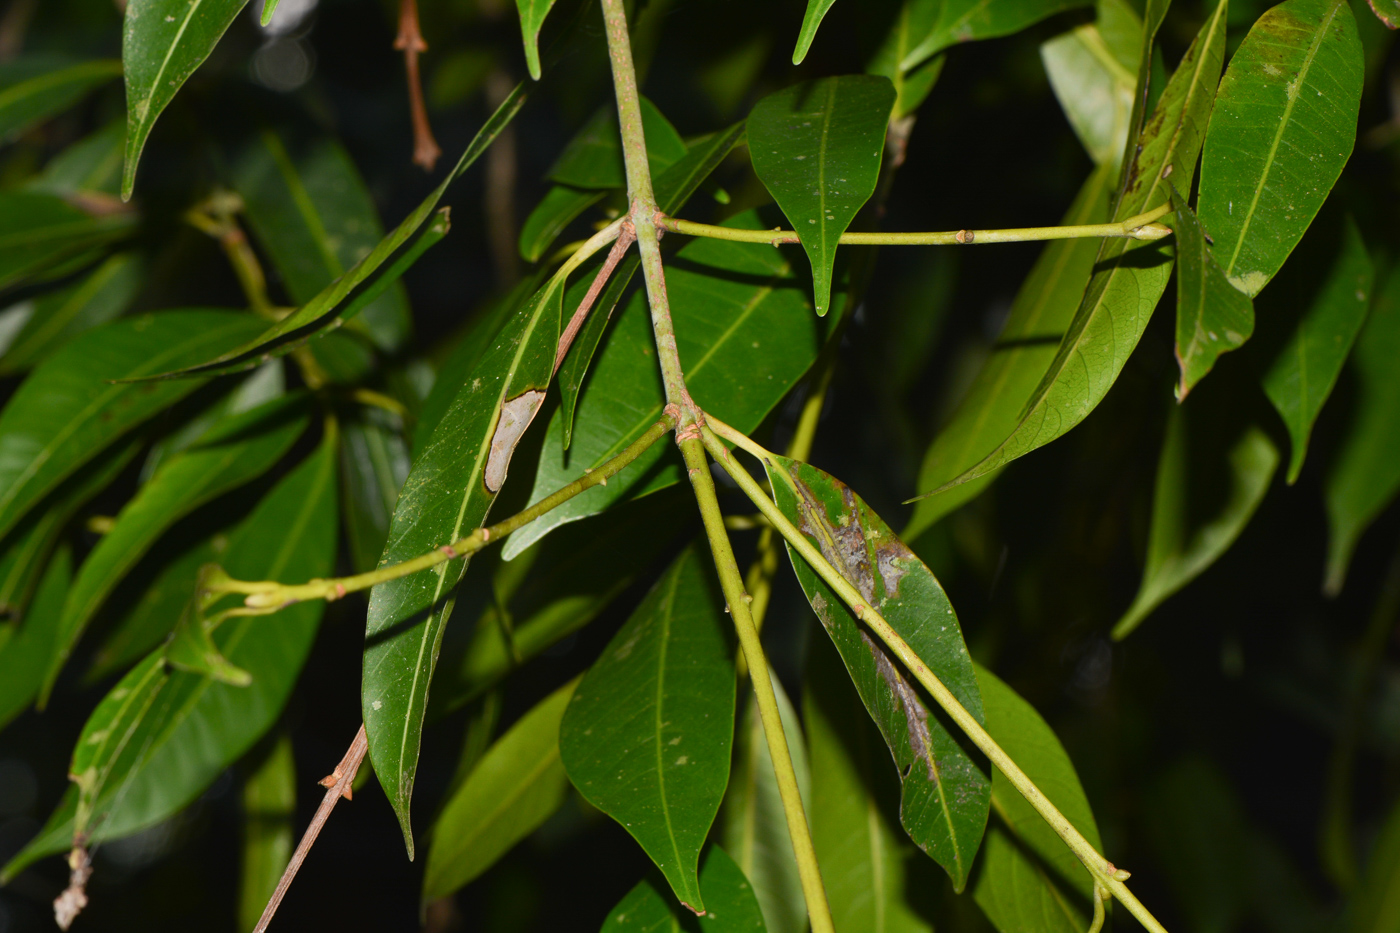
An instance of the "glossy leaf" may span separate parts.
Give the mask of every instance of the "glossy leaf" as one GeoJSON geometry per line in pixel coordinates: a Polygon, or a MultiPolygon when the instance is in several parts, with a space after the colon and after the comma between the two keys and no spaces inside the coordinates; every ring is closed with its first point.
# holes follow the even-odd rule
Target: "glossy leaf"
{"type": "Polygon", "coordinates": [[[915,37],[903,62],[905,68],[912,68],[942,50],[959,43],[994,38],[1018,32],[1045,18],[1068,9],[1087,4],[1079,0],[914,0],[910,5],[910,32],[915,37]]]}
{"type": "MultiPolygon", "coordinates": [[[[761,721],[751,691],[739,727],[735,765],[722,808],[722,842],[754,889],[768,933],[803,933],[807,925],[806,905],[777,781],[761,721]]],[[[811,802],[811,777],[801,723],[776,674],[770,676],[799,790],[802,800],[811,802]]],[[[832,871],[818,852],[818,859],[828,877],[832,871]]]]}
{"type": "MultiPolygon", "coordinates": [[[[482,524],[504,480],[516,444],[541,406],[551,378],[559,333],[560,287],[552,280],[507,321],[437,425],[423,452],[417,457],[397,501],[380,564],[397,563],[453,542],[482,524]]],[[[377,778],[398,815],[410,857],[413,847],[409,809],[427,699],[444,627],[455,601],[455,589],[466,569],[465,559],[378,585],[371,591],[363,665],[362,706],[370,758],[377,778]]]]}
{"type": "Polygon", "coordinates": [[[1232,422],[1209,409],[1223,404],[1223,399],[1205,397],[1171,413],[1159,462],[1153,498],[1152,520],[1142,582],[1134,602],[1113,630],[1113,638],[1123,638],[1138,626],[1157,606],[1208,568],[1232,545],[1261,503],[1279,463],[1279,453],[1267,434],[1252,424],[1232,422]]]}
{"type": "Polygon", "coordinates": [[[155,122],[183,84],[204,61],[248,0],[131,0],[126,9],[123,33],[123,59],[127,97],[128,123],[122,196],[125,201],[132,196],[137,164],[155,122]]]}
{"type": "Polygon", "coordinates": [[[200,381],[169,382],[155,387],[108,381],[136,378],[206,356],[213,348],[258,332],[262,323],[248,315],[212,310],[189,310],[146,315],[120,320],[87,332],[44,361],[21,385],[0,414],[0,535],[8,531],[50,490],[136,425],[199,388],[200,381]]]}
{"type": "MultiPolygon", "coordinates": [[[[1100,244],[1090,239],[1066,239],[1046,245],[1016,295],[1003,329],[951,417],[936,436],[925,454],[916,483],[918,489],[939,489],[988,456],[1014,430],[1077,310],[1093,269],[1100,244]]],[[[910,541],[987,487],[997,475],[997,471],[918,500],[903,536],[910,541]]],[[[1067,225],[1098,223],[1107,220],[1115,173],[1110,165],[1103,165],[1088,178],[1061,222],[1067,225]]]]}
{"type": "Polygon", "coordinates": [[[1261,15],[1233,57],[1221,85],[1204,152],[1198,206],[1200,221],[1214,242],[1217,258],[1230,281],[1251,296],[1257,295],[1281,267],[1321,207],[1353,149],[1363,78],[1363,55],[1353,15],[1347,0],[1288,0],[1261,15]]]}
{"type": "MultiPolygon", "coordinates": [[[[976,464],[934,491],[979,478],[1059,437],[1083,421],[1108,392],[1145,329],[1169,279],[1173,259],[1161,242],[1108,238],[1101,244],[1087,289],[1050,365],[1027,400],[1010,435],[976,464]]],[[[1204,24],[1164,90],[1151,117],[1143,128],[1126,184],[1112,216],[1122,221],[1168,202],[1170,186],[1189,191],[1224,52],[1226,6],[1222,3],[1204,24]]],[[[1150,38],[1156,27],[1151,16],[1144,34],[1150,38]]]]}
{"type": "Polygon", "coordinates": [[[836,0],[809,0],[801,27],[792,60],[793,65],[801,64],[811,46],[821,22],[836,0]]]}
{"type": "Polygon", "coordinates": [[[1265,392],[1287,426],[1291,442],[1288,482],[1293,484],[1301,471],[1313,425],[1332,390],[1365,319],[1373,285],[1374,267],[1354,222],[1348,219],[1335,261],[1285,347],[1271,363],[1263,379],[1265,392]]]}
{"type": "MultiPolygon", "coordinates": [[[[800,287],[781,251],[704,238],[685,246],[667,268],[668,290],[680,357],[692,396],[707,410],[741,431],[753,430],[805,372],[817,355],[818,331],[800,287]]],[[[641,435],[662,416],[664,392],[654,356],[654,343],[645,296],[637,292],[620,314],[598,356],[576,414],[577,425],[568,451],[563,450],[563,413],[556,413],[549,422],[530,500],[534,502],[610,459],[641,435]]],[[[681,480],[680,460],[664,444],[657,444],[609,481],[584,492],[514,533],[504,546],[503,556],[509,560],[559,525],[595,514],[624,499],[640,497],[681,480]]],[[[750,211],[729,222],[737,227],[758,228],[758,217],[750,211]]]]}
{"type": "Polygon", "coordinates": [[[837,933],[930,933],[932,926],[909,901],[911,863],[898,821],[899,777],[889,771],[883,743],[834,648],[818,639],[809,649],[804,694],[804,715],[810,747],[813,777],[808,809],[812,838],[837,933]]]}
{"type": "Polygon", "coordinates": [[[1210,370],[1220,354],[1239,348],[1253,334],[1254,312],[1250,297],[1232,285],[1209,248],[1197,217],[1178,192],[1172,190],[1172,200],[1175,217],[1174,229],[1178,267],[1176,353],[1181,375],[1175,395],[1181,401],[1210,370]]]}
{"type": "Polygon", "coordinates": [[[0,63],[0,142],[9,142],[33,126],[71,107],[90,91],[123,73],[121,63],[115,60],[98,60],[81,62],[54,56],[30,55],[0,63]]]}
{"type": "Polygon", "coordinates": [[[831,281],[839,238],[874,191],[879,175],[886,128],[896,95],[888,79],[873,75],[852,75],[822,79],[786,88],[759,101],[747,120],[750,155],[755,171],[795,229],[812,266],[816,313],[824,316],[830,303],[831,281]]]}
{"type": "Polygon", "coordinates": [[[355,572],[367,572],[375,567],[384,547],[398,494],[408,475],[411,463],[408,447],[396,427],[397,417],[380,409],[364,408],[342,426],[341,466],[344,522],[355,572]]]}
{"type": "Polygon", "coordinates": [[[242,853],[238,898],[238,928],[241,933],[254,929],[292,854],[294,842],[293,829],[296,806],[296,769],[290,739],[283,734],[272,745],[245,780],[242,791],[242,853]]]}
{"type": "Polygon", "coordinates": [[[589,207],[606,197],[606,192],[577,189],[562,185],[556,185],[551,187],[527,218],[521,229],[518,245],[520,255],[529,262],[538,262],[563,230],[589,207]]]}
{"type": "MultiPolygon", "coordinates": [[[[597,111],[589,121],[570,141],[548,172],[546,177],[557,183],[583,189],[626,188],[626,178],[615,106],[606,105],[597,111]]],[[[647,98],[641,98],[641,110],[649,162],[654,178],[687,155],[687,148],[680,136],[663,114],[647,98]]]]}
{"type": "MultiPolygon", "coordinates": [[[[126,691],[150,678],[163,679],[163,686],[119,754],[84,787],[83,823],[77,823],[79,792],[72,786],[41,831],[0,873],[0,880],[8,880],[37,859],[70,848],[75,830],[87,826],[93,842],[124,837],[166,819],[196,799],[230,765],[243,755],[278,719],[315,638],[324,603],[308,602],[288,606],[272,618],[246,617],[228,619],[215,633],[215,642],[229,662],[252,673],[252,684],[239,688],[186,672],[164,673],[163,653],[158,649],[133,669],[103,702],[124,700],[126,691]]],[[[335,439],[330,429],[320,448],[279,483],[232,535],[222,566],[238,579],[304,580],[327,576],[333,570],[336,538],[335,439]]]]}
{"type": "Polygon", "coordinates": [[[917,8],[923,5],[923,0],[904,0],[883,42],[867,66],[867,73],[885,76],[891,80],[896,92],[896,100],[891,117],[892,126],[897,122],[914,113],[930,92],[942,70],[945,58],[941,55],[929,60],[906,63],[906,56],[922,35],[914,35],[914,30],[923,28],[916,20],[917,8]]]}
{"type": "Polygon", "coordinates": [[[1095,164],[1118,164],[1124,151],[1134,103],[1142,29],[1141,19],[1124,0],[1103,0],[1098,5],[1096,22],[1081,25],[1042,44],[1041,57],[1052,88],[1071,126],[1095,164]]]}
{"type": "Polygon", "coordinates": [[[1394,806],[1371,849],[1362,883],[1354,896],[1348,920],[1350,933],[1383,933],[1400,925],[1400,806],[1394,806]]]}
{"type": "Polygon", "coordinates": [[[75,285],[49,293],[28,302],[31,308],[28,319],[0,359],[0,375],[8,375],[29,369],[82,333],[116,318],[125,310],[135,296],[144,275],[143,264],[135,253],[117,253],[110,257],[75,285]]]}
{"type": "Polygon", "coordinates": [[[1400,0],[1367,0],[1368,4],[1375,15],[1388,29],[1395,30],[1400,28],[1400,0]]]}
{"type": "Polygon", "coordinates": [[[566,799],[570,784],[560,760],[560,722],[577,685],[577,679],[556,690],[530,710],[490,747],[462,785],[449,797],[435,823],[424,876],[423,895],[425,901],[447,896],[478,877],[516,844],[546,821],[566,799]]]}
{"type": "Polygon", "coordinates": [[[1400,358],[1400,275],[1392,272],[1378,294],[1351,357],[1356,384],[1354,413],[1326,475],[1324,489],[1329,525],[1329,536],[1325,590],[1332,595],[1340,592],[1354,551],[1361,536],[1400,490],[1400,367],[1395,364],[1400,358]]]}
{"type": "Polygon", "coordinates": [[[94,248],[130,233],[136,222],[136,215],[126,210],[95,216],[55,195],[30,191],[0,191],[0,290],[12,287],[33,278],[59,264],[94,248]]]}
{"type": "Polygon", "coordinates": [[[52,556],[38,581],[35,594],[18,630],[0,645],[0,711],[0,729],[6,725],[29,706],[41,685],[45,668],[56,647],[64,599],[72,577],[71,553],[67,545],[60,545],[52,556]]]}
{"type": "Polygon", "coordinates": [[[554,4],[554,0],[516,0],[520,18],[527,67],[532,78],[537,81],[541,79],[542,73],[539,57],[538,42],[540,30],[547,15],[554,4]]]}
{"type": "Polygon", "coordinates": [[[735,667],[724,601],[704,553],[693,545],[679,556],[607,646],[580,683],[559,727],[559,748],[567,776],[589,802],[618,821],[633,836],[663,873],[679,900],[696,912],[706,909],[697,877],[700,851],[723,798],[729,775],[735,708],[735,667]]]}
{"type": "Polygon", "coordinates": [[[706,851],[698,881],[709,909],[698,917],[677,904],[665,890],[665,881],[653,872],[629,892],[604,921],[600,933],[738,933],[765,933],[764,920],[752,889],[739,866],[719,846],[712,846],[706,851]]]}
{"type": "MultiPolygon", "coordinates": [[[[910,838],[948,872],[956,891],[965,886],[988,816],[990,783],[887,653],[805,561],[788,551],[792,564],[809,602],[837,648],[868,711],[889,746],[903,783],[899,817],[910,838]]],[[[869,601],[977,720],[982,721],[982,705],[971,660],[956,617],[944,591],[932,573],[867,505],[840,481],[805,463],[776,457],[767,464],[777,506],[820,548],[824,557],[869,601]]]]}
{"type": "MultiPolygon", "coordinates": [[[[1063,841],[998,768],[993,767],[992,796],[997,818],[989,828],[973,896],[999,933],[1079,933],[1087,927],[1092,913],[1093,878],[1063,841]]],[[[1103,851],[1095,819],[1072,762],[1057,737],[1033,707],[987,669],[977,667],[978,680],[984,702],[987,729],[1002,748],[1096,850],[1103,851]]]]}

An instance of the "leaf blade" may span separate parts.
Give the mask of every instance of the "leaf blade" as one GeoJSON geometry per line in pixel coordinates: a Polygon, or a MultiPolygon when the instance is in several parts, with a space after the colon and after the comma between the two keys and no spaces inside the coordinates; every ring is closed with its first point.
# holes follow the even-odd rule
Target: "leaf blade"
{"type": "Polygon", "coordinates": [[[1198,218],[1174,188],[1171,194],[1176,221],[1175,230],[1178,271],[1178,297],[1175,351],[1180,373],[1176,395],[1180,402],[1210,370],[1220,354],[1239,348],[1253,334],[1254,312],[1251,298],[1231,284],[1208,247],[1198,218]]]}

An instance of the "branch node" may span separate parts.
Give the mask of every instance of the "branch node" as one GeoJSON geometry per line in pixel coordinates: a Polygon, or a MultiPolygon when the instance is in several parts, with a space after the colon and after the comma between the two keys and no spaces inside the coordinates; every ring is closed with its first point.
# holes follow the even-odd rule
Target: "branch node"
{"type": "Polygon", "coordinates": [[[975,235],[972,230],[964,229],[958,231],[955,236],[956,242],[960,244],[972,244],[975,240],[975,235]]]}

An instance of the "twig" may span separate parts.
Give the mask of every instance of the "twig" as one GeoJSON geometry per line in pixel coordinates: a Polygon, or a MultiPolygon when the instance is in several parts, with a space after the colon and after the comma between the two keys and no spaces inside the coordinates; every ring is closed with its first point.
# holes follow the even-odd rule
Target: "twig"
{"type": "Polygon", "coordinates": [[[304,834],[255,928],[253,933],[262,933],[266,930],[297,873],[339,799],[351,799],[353,783],[367,751],[367,739],[364,725],[362,723],[345,755],[332,773],[318,782],[328,790],[304,834]]]}
{"type": "Polygon", "coordinates": [[[593,306],[622,257],[635,239],[635,227],[629,222],[624,222],[620,232],[603,264],[596,275],[594,280],[560,337],[553,370],[557,371],[593,306]]]}
{"type": "MultiPolygon", "coordinates": [[[[490,251],[497,278],[497,287],[505,291],[517,281],[519,258],[517,240],[515,197],[517,168],[516,129],[513,122],[503,128],[485,155],[484,186],[484,210],[490,251]]],[[[515,82],[498,66],[486,77],[485,90],[488,107],[494,112],[509,95],[515,82]]]]}
{"type": "Polygon", "coordinates": [[[422,91],[418,62],[418,55],[429,49],[420,32],[416,0],[400,0],[399,15],[399,31],[393,47],[404,52],[414,137],[414,151],[413,162],[430,172],[442,152],[434,138],[427,114],[422,91]]]}

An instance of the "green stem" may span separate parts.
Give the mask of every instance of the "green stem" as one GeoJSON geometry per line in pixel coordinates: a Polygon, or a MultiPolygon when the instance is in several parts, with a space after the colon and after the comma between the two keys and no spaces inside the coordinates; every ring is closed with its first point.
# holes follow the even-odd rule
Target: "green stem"
{"type": "MultiPolygon", "coordinates": [[[[882,639],[945,711],[1039,813],[1088,869],[1096,882],[1117,897],[1151,933],[1167,933],[1163,927],[1122,882],[1129,876],[1102,857],[1039,789],[882,616],[845,577],[840,574],[778,508],[744,467],[738,464],[716,432],[731,442],[752,450],[755,444],[732,429],[707,416],[703,436],[706,448],[789,543],[872,631],[882,639]]],[[[771,452],[762,457],[767,462],[771,452]]]]}
{"type": "MultiPolygon", "coordinates": [[[[1143,240],[1156,240],[1171,234],[1171,228],[1154,221],[1170,212],[1170,204],[1115,223],[1087,225],[1019,228],[991,230],[964,230],[944,232],[848,232],[841,235],[839,242],[844,245],[960,245],[1103,237],[1116,237],[1143,240]]],[[[662,216],[655,221],[664,230],[685,235],[774,245],[799,243],[799,238],[794,231],[779,228],[771,230],[748,230],[704,224],[662,216]]]]}
{"type": "Polygon", "coordinates": [[[604,484],[674,428],[674,418],[669,413],[618,455],[579,479],[561,488],[532,506],[492,526],[479,528],[465,537],[415,558],[356,575],[330,579],[316,579],[300,585],[286,585],[271,581],[240,581],[229,578],[220,572],[211,578],[204,591],[209,596],[236,593],[246,594],[245,605],[254,609],[270,612],[296,602],[316,599],[335,600],[349,593],[367,589],[384,582],[413,574],[451,560],[467,556],[504,537],[590,488],[604,484]]]}

